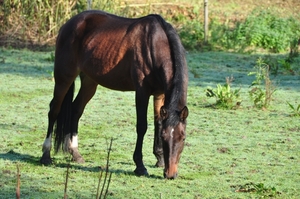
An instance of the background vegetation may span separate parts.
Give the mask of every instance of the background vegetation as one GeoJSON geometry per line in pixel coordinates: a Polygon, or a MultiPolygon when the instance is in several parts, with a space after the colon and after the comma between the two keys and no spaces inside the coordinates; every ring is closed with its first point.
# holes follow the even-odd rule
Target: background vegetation
{"type": "MultiPolygon", "coordinates": [[[[157,0],[142,0],[134,1],[130,0],[126,1],[118,0],[100,0],[93,1],[92,8],[104,10],[119,15],[127,17],[138,17],[152,13],[159,13],[176,27],[186,48],[190,50],[211,49],[226,49],[244,51],[248,51],[258,47],[264,49],[274,52],[283,52],[287,50],[292,46],[298,45],[298,41],[300,37],[300,15],[298,11],[300,8],[300,2],[296,0],[288,0],[262,1],[258,2],[253,0],[240,1],[222,0],[209,0],[210,35],[209,46],[204,46],[203,41],[203,1],[172,0],[168,2],[157,0]]],[[[60,26],[72,16],[87,9],[87,0],[68,0],[64,1],[44,0],[1,0],[0,19],[2,25],[0,28],[0,40],[2,45],[21,46],[29,47],[33,45],[43,46],[44,45],[53,45],[60,26]]]]}

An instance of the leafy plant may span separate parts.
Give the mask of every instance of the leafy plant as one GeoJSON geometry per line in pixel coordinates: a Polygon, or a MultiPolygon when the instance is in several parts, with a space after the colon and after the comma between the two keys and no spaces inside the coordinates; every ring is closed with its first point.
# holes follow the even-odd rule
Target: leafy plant
{"type": "Polygon", "coordinates": [[[254,103],[254,107],[266,109],[269,106],[272,99],[272,96],[275,91],[275,88],[269,76],[269,65],[265,64],[262,58],[259,58],[256,63],[254,67],[255,71],[251,72],[247,75],[255,75],[256,79],[253,81],[251,87],[253,88],[249,91],[250,97],[254,103]]]}
{"type": "Polygon", "coordinates": [[[234,90],[232,90],[230,85],[233,80],[233,77],[226,77],[226,83],[223,85],[218,84],[216,89],[215,90],[209,89],[206,90],[206,96],[211,97],[215,97],[216,99],[216,106],[220,108],[231,109],[241,104],[241,102],[239,99],[239,93],[240,89],[234,90]]]}
{"type": "Polygon", "coordinates": [[[300,114],[300,104],[296,107],[297,106],[294,107],[291,103],[287,102],[289,106],[293,113],[292,116],[298,116],[299,118],[300,114]]]}

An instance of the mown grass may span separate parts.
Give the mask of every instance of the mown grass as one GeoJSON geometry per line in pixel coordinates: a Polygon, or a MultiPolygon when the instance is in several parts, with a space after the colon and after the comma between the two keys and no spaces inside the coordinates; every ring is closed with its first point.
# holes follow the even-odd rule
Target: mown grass
{"type": "MultiPolygon", "coordinates": [[[[282,71],[271,79],[277,82],[277,90],[268,110],[261,110],[254,108],[248,93],[253,77],[246,75],[251,71],[259,55],[249,55],[219,52],[206,52],[187,54],[190,76],[188,103],[190,114],[188,120],[186,145],[179,166],[179,177],[175,180],[164,180],[161,168],[154,168],[155,158],[152,154],[153,136],[153,107],[150,101],[148,118],[149,125],[144,144],[144,162],[150,173],[150,177],[136,177],[133,172],[135,167],[132,158],[136,138],[135,121],[134,92],[118,92],[99,87],[97,93],[87,106],[80,123],[79,145],[86,162],[82,165],[71,163],[68,186],[68,198],[95,198],[100,168],[105,169],[107,150],[110,138],[115,138],[110,157],[110,170],[113,174],[109,190],[108,198],[257,198],[299,198],[300,188],[299,174],[300,153],[300,136],[299,117],[292,117],[292,113],[286,101],[295,104],[300,104],[299,69],[299,57],[294,64],[296,75],[282,71]],[[236,110],[225,110],[215,109],[210,106],[216,102],[205,96],[205,89],[225,82],[225,77],[232,75],[235,79],[231,87],[241,89],[242,105],[236,110]]],[[[4,59],[0,66],[0,198],[9,199],[15,197],[15,191],[17,170],[16,166],[19,165],[21,176],[21,198],[63,198],[66,171],[70,156],[60,153],[54,156],[54,164],[46,167],[39,164],[42,144],[46,133],[48,105],[52,97],[53,83],[51,73],[53,63],[49,62],[50,52],[35,52],[2,48],[0,57],[4,59]]],[[[78,80],[76,84],[78,90],[79,84],[78,80]]]]}

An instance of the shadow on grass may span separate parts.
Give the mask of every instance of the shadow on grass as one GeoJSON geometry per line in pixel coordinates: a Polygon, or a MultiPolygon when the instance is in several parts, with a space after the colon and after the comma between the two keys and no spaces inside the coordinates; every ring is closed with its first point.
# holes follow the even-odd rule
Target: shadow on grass
{"type": "MultiPolygon", "coordinates": [[[[12,161],[10,162],[23,162],[31,164],[37,166],[43,166],[40,162],[39,163],[40,157],[36,157],[31,155],[18,153],[18,152],[11,150],[6,153],[0,153],[0,159],[12,161]]],[[[92,172],[96,172],[105,171],[105,168],[101,168],[100,166],[90,166],[80,165],[73,162],[68,163],[68,162],[63,163],[59,162],[54,158],[53,157],[53,162],[55,162],[48,166],[50,167],[53,166],[60,168],[67,169],[70,164],[70,169],[81,170],[81,171],[92,172]]],[[[112,173],[117,175],[121,175],[136,176],[134,172],[121,169],[109,169],[109,173],[112,173]]],[[[158,179],[163,179],[163,177],[161,176],[153,175],[149,175],[147,176],[143,176],[147,178],[158,179]]],[[[121,164],[127,164],[129,163],[121,162],[121,164]]]]}
{"type": "Polygon", "coordinates": [[[24,162],[29,163],[35,165],[40,165],[39,160],[40,159],[31,155],[23,154],[16,152],[12,150],[11,150],[6,153],[0,153],[0,159],[7,160],[12,161],[10,162],[15,162],[19,161],[20,162],[24,162]]]}

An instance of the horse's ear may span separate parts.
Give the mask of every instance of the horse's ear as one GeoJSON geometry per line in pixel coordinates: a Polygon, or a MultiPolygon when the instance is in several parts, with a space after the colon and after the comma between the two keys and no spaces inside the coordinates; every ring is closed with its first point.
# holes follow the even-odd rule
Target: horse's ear
{"type": "Polygon", "coordinates": [[[168,111],[167,110],[163,105],[160,110],[160,115],[162,119],[163,120],[165,120],[168,116],[168,111]]]}
{"type": "Polygon", "coordinates": [[[180,115],[180,120],[183,121],[188,117],[189,112],[187,106],[186,106],[181,110],[180,115]]]}

